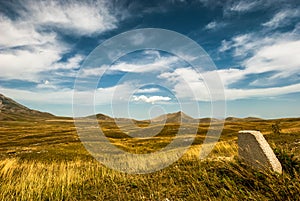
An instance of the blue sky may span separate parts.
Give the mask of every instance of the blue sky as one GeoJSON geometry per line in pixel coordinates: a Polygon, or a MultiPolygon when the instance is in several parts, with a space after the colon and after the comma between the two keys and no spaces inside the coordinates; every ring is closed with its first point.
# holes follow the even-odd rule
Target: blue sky
{"type": "MultiPolygon", "coordinates": [[[[291,0],[255,0],[217,1],[201,0],[187,1],[183,0],[161,1],[52,1],[15,0],[0,2],[0,92],[31,108],[50,112],[57,115],[72,116],[72,102],[74,83],[79,72],[84,74],[88,80],[99,74],[103,68],[101,65],[92,69],[80,70],[85,59],[96,47],[108,39],[124,32],[144,28],[160,28],[177,32],[197,42],[208,54],[216,65],[214,72],[218,73],[223,84],[226,101],[226,116],[246,117],[251,116],[266,118],[291,117],[299,117],[300,111],[300,2],[291,0]]],[[[197,73],[185,60],[190,54],[180,58],[172,53],[152,49],[133,52],[121,57],[109,66],[109,70],[105,71],[95,90],[95,112],[111,115],[144,119],[166,112],[174,112],[180,110],[180,105],[187,105],[185,112],[195,117],[204,117],[211,116],[210,100],[205,95],[207,90],[202,78],[211,72],[197,73]],[[193,108],[195,102],[199,105],[200,113],[193,108]],[[193,96],[187,93],[186,85],[193,92],[193,96]],[[142,87],[140,80],[147,84],[142,87]]]]}

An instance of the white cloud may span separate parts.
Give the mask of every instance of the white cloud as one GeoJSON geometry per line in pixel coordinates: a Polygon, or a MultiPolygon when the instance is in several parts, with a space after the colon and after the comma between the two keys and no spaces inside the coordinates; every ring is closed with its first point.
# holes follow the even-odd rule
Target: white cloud
{"type": "Polygon", "coordinates": [[[278,71],[273,77],[274,79],[280,77],[287,77],[295,73],[300,73],[300,59],[299,55],[300,49],[300,40],[291,41],[279,42],[272,45],[263,47],[256,52],[252,57],[246,60],[243,64],[245,67],[245,73],[252,73],[254,74],[274,71],[278,71]]]}
{"type": "Polygon", "coordinates": [[[152,57],[156,58],[160,58],[161,56],[159,51],[158,50],[146,49],[148,50],[144,50],[143,53],[147,55],[151,58],[154,58],[152,57]]]}
{"type": "Polygon", "coordinates": [[[232,42],[230,41],[222,40],[221,45],[218,49],[219,52],[224,52],[231,49],[232,47],[232,42]]]}
{"type": "Polygon", "coordinates": [[[81,77],[97,76],[99,77],[100,75],[107,74],[107,75],[116,73],[116,71],[121,71],[125,73],[127,72],[132,73],[144,73],[159,72],[170,68],[176,64],[179,60],[179,58],[175,56],[161,57],[162,56],[157,57],[155,56],[156,59],[153,60],[153,55],[157,55],[156,51],[152,51],[148,52],[148,51],[144,53],[147,54],[152,54],[151,59],[150,60],[146,59],[146,62],[143,60],[144,63],[132,62],[121,62],[108,66],[104,65],[96,68],[83,68],[81,72],[81,77]]]}
{"type": "Polygon", "coordinates": [[[253,97],[263,97],[298,92],[297,85],[290,84],[292,85],[285,84],[285,86],[275,88],[271,86],[279,86],[279,80],[294,76],[294,79],[292,83],[296,81],[295,75],[300,74],[300,60],[299,56],[300,48],[300,38],[298,30],[297,32],[298,26],[291,32],[281,33],[276,32],[265,36],[253,33],[235,36],[230,41],[223,41],[219,50],[222,51],[234,50],[233,53],[234,56],[243,56],[244,60],[240,64],[242,69],[229,69],[217,70],[226,87],[226,92],[229,99],[253,97]],[[261,89],[228,89],[228,86],[242,80],[247,77],[257,78],[250,82],[248,86],[256,87],[258,86],[266,88],[261,89]],[[265,77],[260,76],[261,73],[272,73],[272,75],[265,77]]]}
{"type": "Polygon", "coordinates": [[[187,62],[191,62],[198,58],[200,56],[198,55],[197,55],[193,52],[185,52],[175,51],[175,55],[179,57],[181,59],[187,62]]]}
{"type": "Polygon", "coordinates": [[[166,79],[169,86],[171,90],[175,93],[176,97],[182,99],[203,100],[207,101],[211,98],[205,84],[205,82],[202,75],[191,68],[179,68],[172,72],[165,72],[159,75],[158,78],[162,79],[166,79]]]}
{"type": "Polygon", "coordinates": [[[98,77],[104,74],[105,72],[106,74],[106,69],[110,68],[109,67],[104,65],[103,66],[95,68],[82,68],[80,73],[81,73],[80,77],[85,77],[96,76],[98,77]]]}
{"type": "Polygon", "coordinates": [[[239,1],[228,1],[230,2],[225,9],[225,13],[232,12],[247,12],[251,11],[259,6],[259,5],[266,4],[267,2],[263,0],[241,0],[239,1]]]}
{"type": "Polygon", "coordinates": [[[210,22],[210,23],[206,25],[204,29],[209,29],[207,30],[214,29],[218,26],[217,25],[216,21],[214,21],[210,22]]]}
{"type": "Polygon", "coordinates": [[[146,39],[144,35],[142,33],[138,33],[136,34],[131,36],[130,39],[132,43],[132,44],[137,45],[138,45],[142,44],[145,40],[146,39]]]}
{"type": "Polygon", "coordinates": [[[158,92],[161,90],[158,88],[146,88],[142,89],[139,89],[135,92],[138,93],[153,93],[158,92]]]}
{"type": "Polygon", "coordinates": [[[271,38],[260,38],[258,39],[256,35],[251,33],[249,34],[244,34],[235,36],[230,40],[229,41],[223,40],[221,46],[219,47],[219,51],[222,52],[223,52],[234,49],[234,56],[247,56],[248,53],[256,48],[260,47],[260,46],[274,42],[275,41],[271,38]]]}
{"type": "MultiPolygon", "coordinates": [[[[111,104],[123,102],[124,103],[128,103],[133,92],[134,92],[135,86],[133,83],[126,82],[121,84],[110,87],[102,88],[98,88],[95,92],[95,103],[96,105],[111,104]]],[[[84,94],[85,92],[81,92],[82,94],[82,101],[84,101],[84,94]]],[[[86,92],[88,93],[90,93],[91,92],[86,92]]],[[[88,104],[90,103],[85,103],[88,104]]]]}
{"type": "Polygon", "coordinates": [[[25,46],[28,45],[39,45],[47,43],[47,42],[55,40],[56,35],[54,32],[40,33],[35,30],[35,26],[31,23],[25,20],[15,21],[13,21],[6,17],[0,15],[0,31],[1,35],[0,40],[0,48],[3,49],[7,47],[25,46]]]}
{"type": "Polygon", "coordinates": [[[299,9],[285,9],[275,14],[271,20],[262,24],[264,26],[275,29],[275,28],[283,26],[286,26],[291,19],[300,16],[300,12],[299,9]]]}
{"type": "Polygon", "coordinates": [[[254,89],[226,89],[225,93],[227,101],[228,100],[244,99],[251,98],[258,98],[263,97],[261,98],[272,97],[287,94],[291,93],[295,93],[300,92],[300,84],[294,84],[290,85],[279,87],[260,88],[254,89]]]}
{"type": "Polygon", "coordinates": [[[171,66],[172,65],[178,61],[178,58],[176,57],[170,56],[172,57],[161,57],[155,60],[154,62],[145,64],[121,62],[111,66],[109,69],[111,71],[117,71],[128,72],[137,73],[148,72],[159,71],[170,68],[171,66]]]}
{"type": "Polygon", "coordinates": [[[236,56],[247,57],[252,55],[259,50],[264,47],[269,46],[276,44],[283,43],[291,41],[299,40],[300,38],[299,31],[299,27],[297,26],[296,25],[295,29],[289,32],[282,32],[284,33],[276,32],[267,34],[263,34],[255,32],[233,36],[230,40],[223,40],[220,47],[219,48],[219,52],[223,52],[231,50],[233,50],[233,56],[236,56]]]}
{"type": "Polygon", "coordinates": [[[44,81],[43,82],[38,84],[37,87],[39,89],[57,89],[57,86],[51,83],[50,81],[46,80],[44,81]]]}
{"type": "Polygon", "coordinates": [[[51,0],[49,1],[28,1],[24,4],[25,10],[20,11],[22,18],[29,21],[36,26],[42,26],[44,25],[56,27],[69,32],[73,34],[82,35],[89,35],[102,32],[116,28],[117,19],[111,14],[108,6],[106,2],[102,0],[98,1],[80,1],[62,2],[51,0]]]}
{"type": "Polygon", "coordinates": [[[0,90],[4,95],[14,99],[18,101],[35,103],[38,104],[42,103],[45,104],[71,104],[72,102],[72,95],[73,91],[68,89],[62,89],[59,91],[31,91],[26,90],[14,89],[0,87],[0,90]]]}
{"type": "Polygon", "coordinates": [[[0,77],[3,79],[15,79],[31,81],[38,82],[41,78],[40,73],[51,70],[66,69],[71,69],[80,67],[80,63],[83,59],[83,55],[76,55],[70,58],[65,62],[58,62],[62,57],[65,47],[58,47],[55,45],[52,44],[41,47],[33,47],[29,50],[25,49],[21,49],[1,52],[0,55],[0,77]]]}
{"type": "Polygon", "coordinates": [[[221,22],[211,21],[213,22],[208,23],[204,28],[204,29],[209,30],[215,30],[223,27],[227,25],[226,24],[221,22]]]}
{"type": "Polygon", "coordinates": [[[255,7],[258,3],[258,1],[240,1],[236,3],[230,8],[231,11],[235,11],[239,12],[248,11],[255,7]]]}
{"type": "Polygon", "coordinates": [[[0,30],[1,34],[0,41],[0,77],[3,79],[15,79],[40,82],[42,73],[50,70],[69,69],[78,68],[83,59],[83,55],[76,55],[70,58],[65,62],[60,62],[66,52],[70,52],[71,46],[60,40],[55,30],[59,29],[73,35],[92,35],[116,28],[117,20],[110,12],[109,4],[105,0],[95,1],[86,1],[82,2],[76,1],[65,2],[53,1],[36,1],[30,0],[25,2],[21,1],[19,5],[14,6],[15,11],[18,13],[18,17],[11,19],[0,14],[0,30]]]}
{"type": "Polygon", "coordinates": [[[156,102],[166,101],[170,101],[171,99],[170,97],[162,96],[150,96],[148,97],[144,95],[139,95],[141,96],[135,96],[131,97],[133,98],[133,101],[140,101],[148,103],[150,103],[154,104],[156,102]]]}
{"type": "Polygon", "coordinates": [[[300,92],[300,84],[293,84],[280,87],[273,87],[271,86],[263,88],[257,88],[251,89],[240,87],[242,88],[231,88],[230,85],[244,79],[248,75],[253,75],[265,72],[276,71],[279,72],[269,79],[275,79],[281,76],[288,76],[295,73],[300,73],[300,59],[297,55],[297,52],[300,52],[300,41],[293,41],[282,44],[278,44],[264,47],[249,59],[245,61],[245,69],[237,69],[233,68],[216,70],[217,71],[207,71],[200,74],[191,68],[181,68],[171,72],[167,72],[160,74],[159,79],[167,79],[170,84],[170,88],[178,98],[185,98],[202,101],[210,101],[211,95],[215,96],[213,98],[218,100],[221,96],[210,90],[222,90],[221,88],[217,89],[212,86],[212,80],[217,81],[216,78],[215,73],[217,73],[224,84],[224,93],[227,100],[245,99],[249,98],[258,97],[264,98],[293,93],[300,92]],[[210,84],[210,88],[206,87],[210,84]]]}
{"type": "MultiPolygon", "coordinates": [[[[0,86],[0,92],[9,97],[19,100],[26,101],[34,103],[57,104],[72,104],[73,93],[73,89],[58,89],[55,87],[50,87],[53,86],[51,82],[46,80],[40,84],[40,90],[34,91],[6,88],[0,86]],[[44,90],[45,87],[49,90],[44,90]]],[[[114,102],[128,102],[132,93],[134,90],[134,85],[131,83],[124,83],[122,84],[105,88],[100,88],[93,90],[80,91],[76,91],[76,95],[77,101],[75,102],[84,105],[90,105],[91,103],[87,97],[91,97],[95,98],[91,101],[95,101],[95,105],[110,104],[114,102]]]]}
{"type": "Polygon", "coordinates": [[[18,50],[13,50],[5,52],[0,52],[0,77],[6,79],[17,79],[24,80],[37,81],[38,77],[37,73],[42,71],[51,69],[51,65],[56,61],[57,61],[62,57],[60,56],[62,48],[55,49],[55,48],[50,46],[46,47],[46,51],[44,51],[44,48],[38,47],[33,48],[35,49],[27,50],[20,49],[18,50]]]}
{"type": "Polygon", "coordinates": [[[80,67],[80,63],[85,59],[83,55],[80,55],[78,54],[70,58],[65,62],[61,62],[57,63],[54,64],[51,69],[75,69],[80,67]]]}
{"type": "MultiPolygon", "coordinates": [[[[241,70],[235,70],[229,69],[219,70],[220,76],[225,80],[225,85],[227,85],[238,81],[242,79],[246,76],[269,72],[274,72],[273,76],[269,77],[269,81],[272,82],[272,79],[288,77],[296,73],[300,73],[300,60],[298,56],[300,49],[300,36],[295,31],[288,33],[276,33],[266,36],[262,36],[252,33],[235,36],[229,41],[223,41],[219,51],[224,51],[233,50],[233,56],[241,56],[245,58],[240,64],[242,68],[241,70]],[[223,78],[228,76],[232,78],[232,79],[223,78]]],[[[259,83],[259,81],[255,81],[251,83],[259,83]]]]}
{"type": "Polygon", "coordinates": [[[231,84],[236,83],[236,82],[241,80],[244,79],[247,74],[245,73],[244,69],[230,68],[226,69],[222,69],[214,71],[205,72],[203,76],[208,77],[212,76],[212,73],[217,73],[222,81],[224,86],[227,87],[231,84]]]}

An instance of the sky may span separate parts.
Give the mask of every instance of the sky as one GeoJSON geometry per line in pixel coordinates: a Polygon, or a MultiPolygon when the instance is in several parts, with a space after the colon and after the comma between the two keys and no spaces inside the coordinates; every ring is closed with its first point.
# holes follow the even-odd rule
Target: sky
{"type": "MultiPolygon", "coordinates": [[[[299,117],[300,111],[300,2],[296,0],[235,0],[221,1],[197,0],[133,1],[123,0],[53,1],[17,0],[7,1],[1,0],[0,8],[0,93],[12,98],[28,107],[62,116],[73,116],[74,89],[77,81],[84,77],[86,82],[97,80],[96,85],[88,89],[81,90],[77,100],[83,105],[78,115],[89,115],[90,102],[85,102],[86,96],[94,97],[93,104],[94,113],[101,113],[118,117],[130,117],[138,119],[147,119],[163,113],[175,112],[181,110],[193,117],[212,117],[212,101],[226,101],[225,116],[245,117],[252,116],[264,118],[299,117]],[[86,67],[91,52],[109,40],[114,40],[120,34],[144,28],[153,28],[171,31],[196,42],[203,50],[203,55],[195,55],[191,49],[180,53],[175,51],[177,47],[169,46],[170,51],[152,48],[139,50],[122,55],[109,65],[99,62],[91,67],[86,67]],[[221,82],[225,99],[211,95],[215,93],[207,85],[221,82]],[[205,61],[211,59],[214,68],[206,69],[204,62],[202,67],[191,65],[193,60],[201,60],[202,56],[205,61]],[[218,79],[213,78],[212,74],[218,74],[218,79]]],[[[144,37],[143,32],[134,36],[131,45],[150,42],[150,37],[144,37]]],[[[157,45],[169,44],[173,37],[167,37],[157,45]]],[[[120,50],[116,46],[115,53],[120,50]]]]}

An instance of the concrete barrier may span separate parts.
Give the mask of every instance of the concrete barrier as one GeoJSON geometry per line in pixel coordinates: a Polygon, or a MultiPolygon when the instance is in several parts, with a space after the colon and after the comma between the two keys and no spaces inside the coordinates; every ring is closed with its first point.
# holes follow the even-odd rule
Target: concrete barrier
{"type": "Polygon", "coordinates": [[[238,146],[239,158],[245,162],[246,164],[250,165],[255,168],[257,168],[263,170],[268,169],[276,172],[281,174],[282,172],[282,168],[281,164],[277,158],[276,157],[273,151],[263,136],[260,131],[246,130],[242,131],[240,131],[238,137],[238,146]]]}

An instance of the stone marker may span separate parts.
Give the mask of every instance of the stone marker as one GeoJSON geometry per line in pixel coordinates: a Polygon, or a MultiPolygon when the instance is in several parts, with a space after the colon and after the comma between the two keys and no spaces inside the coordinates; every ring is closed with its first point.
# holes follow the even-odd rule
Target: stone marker
{"type": "Polygon", "coordinates": [[[281,164],[275,155],[268,143],[260,132],[261,131],[245,130],[243,131],[239,131],[238,140],[238,146],[239,158],[243,160],[245,163],[250,165],[255,168],[261,169],[261,170],[265,169],[269,169],[276,172],[281,174],[282,172],[282,168],[281,164]]]}

